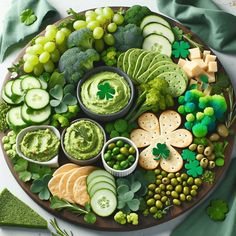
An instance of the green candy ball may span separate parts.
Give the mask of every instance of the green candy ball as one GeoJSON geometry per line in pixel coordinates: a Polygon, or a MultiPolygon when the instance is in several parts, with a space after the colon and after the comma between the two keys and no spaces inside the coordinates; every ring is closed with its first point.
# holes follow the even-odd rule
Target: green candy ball
{"type": "Polygon", "coordinates": [[[200,124],[195,124],[192,129],[192,131],[195,137],[202,138],[200,137],[205,137],[207,134],[208,130],[206,125],[200,124]]]}

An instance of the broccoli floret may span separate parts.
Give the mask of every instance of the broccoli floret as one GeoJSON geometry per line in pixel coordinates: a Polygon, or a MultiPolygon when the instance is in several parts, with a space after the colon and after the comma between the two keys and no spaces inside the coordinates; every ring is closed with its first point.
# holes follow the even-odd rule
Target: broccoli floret
{"type": "Polygon", "coordinates": [[[10,150],[11,148],[11,144],[7,143],[3,145],[3,149],[6,151],[10,150]]]}
{"type": "Polygon", "coordinates": [[[136,213],[131,213],[127,215],[127,221],[128,223],[132,223],[134,225],[138,225],[138,214],[136,213]]]}
{"type": "Polygon", "coordinates": [[[8,136],[4,136],[2,139],[2,143],[4,144],[9,143],[9,137],[8,136]]]}
{"type": "Polygon", "coordinates": [[[83,29],[78,30],[71,33],[68,38],[67,43],[68,48],[77,47],[79,47],[84,50],[93,48],[94,38],[93,39],[93,34],[91,30],[87,28],[83,28],[83,29]]]}
{"type": "Polygon", "coordinates": [[[125,26],[119,26],[117,30],[113,35],[115,39],[115,48],[119,51],[123,52],[129,49],[130,48],[141,48],[142,46],[143,39],[142,30],[134,24],[129,24],[125,26]]]}
{"type": "Polygon", "coordinates": [[[74,105],[72,106],[68,106],[68,110],[71,114],[72,112],[72,115],[76,116],[79,111],[79,106],[78,105],[74,105]]]}
{"type": "Polygon", "coordinates": [[[0,132],[4,132],[9,128],[6,120],[6,116],[8,111],[9,111],[10,107],[8,104],[2,101],[0,101],[0,132]]]}
{"type": "Polygon", "coordinates": [[[115,47],[109,47],[108,49],[102,52],[101,57],[101,58],[106,65],[111,66],[116,65],[117,61],[117,59],[120,54],[121,53],[117,52],[115,47]]]}
{"type": "Polygon", "coordinates": [[[127,220],[126,222],[126,214],[125,214],[121,211],[117,212],[114,216],[114,220],[118,223],[123,225],[126,224],[127,220]]]}
{"type": "Polygon", "coordinates": [[[7,156],[11,159],[14,159],[16,156],[16,151],[15,151],[11,149],[7,151],[6,152],[7,156]]]}
{"type": "Polygon", "coordinates": [[[59,63],[59,71],[64,73],[65,78],[68,83],[77,84],[80,79],[82,78],[87,71],[93,68],[93,62],[95,61],[99,61],[99,54],[93,49],[89,49],[85,51],[83,51],[79,48],[71,48],[66,51],[61,57],[59,63]]]}
{"type": "Polygon", "coordinates": [[[125,14],[124,19],[126,24],[132,23],[138,26],[140,26],[141,22],[145,16],[146,16],[151,14],[151,10],[148,8],[144,6],[136,5],[134,5],[125,12],[125,14]]]}

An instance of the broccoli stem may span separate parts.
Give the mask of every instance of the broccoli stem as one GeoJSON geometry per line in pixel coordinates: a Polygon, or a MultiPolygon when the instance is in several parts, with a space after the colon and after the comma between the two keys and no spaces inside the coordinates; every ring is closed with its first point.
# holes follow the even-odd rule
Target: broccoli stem
{"type": "Polygon", "coordinates": [[[129,124],[134,123],[132,122],[136,121],[136,119],[145,112],[152,109],[152,107],[147,106],[144,102],[137,111],[135,110],[133,111],[135,112],[133,112],[131,117],[128,121],[129,124]]]}

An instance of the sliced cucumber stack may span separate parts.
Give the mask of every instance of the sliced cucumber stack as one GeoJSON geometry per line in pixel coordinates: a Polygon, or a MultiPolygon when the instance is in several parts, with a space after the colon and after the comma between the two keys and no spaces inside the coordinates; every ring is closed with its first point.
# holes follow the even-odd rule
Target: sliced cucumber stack
{"type": "Polygon", "coordinates": [[[140,28],[143,29],[144,29],[145,26],[150,23],[159,23],[169,28],[171,28],[170,24],[163,18],[159,16],[155,15],[148,15],[150,16],[146,16],[142,21],[140,25],[140,28]]]}
{"type": "Polygon", "coordinates": [[[115,210],[117,205],[116,190],[116,186],[114,177],[111,174],[104,170],[95,170],[88,176],[86,181],[87,183],[87,190],[89,194],[90,198],[91,206],[94,212],[98,215],[104,217],[111,215],[115,210]]]}
{"type": "Polygon", "coordinates": [[[37,88],[41,88],[41,84],[39,80],[36,78],[31,76],[27,76],[29,77],[24,77],[26,78],[22,79],[21,86],[24,91],[26,91],[30,89],[37,88]]]}

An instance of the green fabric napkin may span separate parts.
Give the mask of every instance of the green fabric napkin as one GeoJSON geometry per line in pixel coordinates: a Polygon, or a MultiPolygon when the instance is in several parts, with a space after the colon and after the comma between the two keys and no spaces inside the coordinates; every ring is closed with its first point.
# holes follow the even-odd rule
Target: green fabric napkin
{"type": "Polygon", "coordinates": [[[195,33],[209,46],[219,51],[227,53],[236,53],[236,16],[225,12],[220,9],[210,0],[157,0],[157,6],[160,11],[169,16],[177,20],[184,25],[188,27],[195,33]]]}
{"type": "Polygon", "coordinates": [[[227,172],[223,180],[220,184],[208,198],[208,199],[204,201],[201,205],[195,208],[193,212],[189,215],[187,217],[171,234],[171,236],[215,236],[236,236],[236,159],[235,157],[230,165],[230,169],[227,172]],[[228,203],[229,207],[229,212],[226,218],[223,222],[217,222],[210,220],[206,212],[206,209],[212,199],[220,199],[224,200],[228,203]]]}
{"type": "Polygon", "coordinates": [[[10,8],[8,12],[5,17],[3,24],[3,28],[2,35],[0,41],[0,61],[2,61],[13,46],[20,46],[20,43],[24,43],[24,40],[29,40],[44,26],[55,21],[58,14],[55,8],[50,5],[46,0],[13,0],[10,8]],[[32,9],[37,17],[37,19],[32,25],[28,26],[24,25],[20,20],[20,16],[21,12],[27,8],[32,9]]]}

